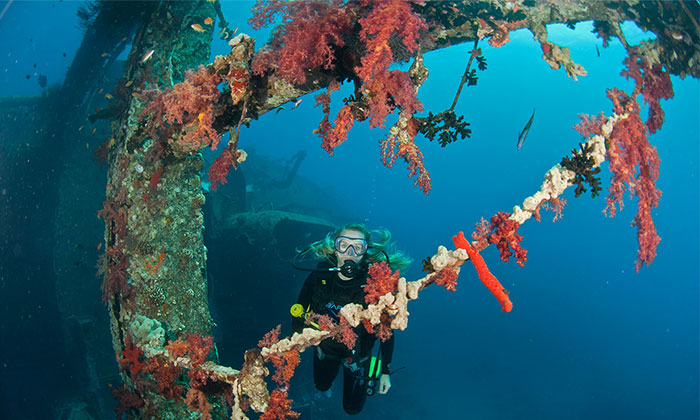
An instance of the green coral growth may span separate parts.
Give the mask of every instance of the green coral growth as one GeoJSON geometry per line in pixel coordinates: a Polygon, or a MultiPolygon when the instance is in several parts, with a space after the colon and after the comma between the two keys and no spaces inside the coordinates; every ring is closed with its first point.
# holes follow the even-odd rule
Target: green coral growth
{"type": "Polygon", "coordinates": [[[563,168],[573,171],[576,175],[574,182],[577,186],[575,190],[575,197],[577,198],[583,193],[588,191],[583,183],[588,183],[591,189],[592,197],[596,198],[601,190],[601,178],[594,175],[599,174],[601,170],[599,167],[594,169],[594,162],[591,156],[593,146],[588,144],[579,144],[581,151],[572,150],[572,157],[565,156],[562,160],[560,164],[563,168]]]}
{"type": "Polygon", "coordinates": [[[438,141],[443,148],[448,144],[458,140],[458,134],[463,139],[471,136],[471,129],[467,128],[470,124],[464,121],[464,116],[457,117],[453,111],[448,111],[435,115],[430,111],[428,117],[422,118],[416,118],[419,122],[418,131],[431,141],[438,137],[438,141]]]}

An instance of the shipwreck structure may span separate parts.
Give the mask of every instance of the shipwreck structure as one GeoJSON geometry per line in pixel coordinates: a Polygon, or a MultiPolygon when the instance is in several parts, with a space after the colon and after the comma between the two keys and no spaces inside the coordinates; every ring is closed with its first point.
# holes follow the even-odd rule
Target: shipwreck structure
{"type": "MultiPolygon", "coordinates": [[[[48,98],[42,112],[63,116],[42,127],[43,147],[55,159],[39,165],[46,170],[45,196],[55,209],[52,241],[65,243],[53,255],[57,305],[72,317],[64,325],[67,335],[90,335],[81,342],[112,342],[113,355],[107,355],[104,347],[75,350],[110,363],[80,361],[87,376],[108,377],[116,354],[122,386],[114,385],[119,417],[148,418],[159,412],[162,418],[189,418],[190,412],[244,419],[248,410],[261,412],[264,419],[293,417],[283,385],[269,393],[266,362],[271,362],[278,371],[293,372],[295,355],[306,347],[372,319],[389,329],[406,328],[406,304],[431,283],[451,287],[463,262],[470,259],[505,311],[513,307],[507,294],[477,254],[491,243],[523,264],[527,255],[518,245],[517,227],[547,204],[557,206],[557,197],[569,186],[596,188],[595,176],[603,159],[609,159],[622,192],[630,164],[642,168],[645,188],[639,196],[644,203],[635,221],[640,236],[639,267],[652,263],[658,241],[649,210],[658,204],[658,164],[653,157],[625,165],[614,152],[634,148],[648,152],[645,131],[654,132],[664,123],[659,100],[673,96],[669,75],[700,77],[700,31],[697,2],[504,1],[422,2],[378,0],[363,2],[260,2],[253,11],[253,22],[260,27],[283,15],[284,28],[276,30],[269,44],[256,46],[254,38],[231,29],[217,1],[171,2],[100,2],[86,13],[87,36],[59,93],[48,98]],[[512,30],[531,30],[547,63],[574,78],[585,75],[585,69],[573,61],[566,47],[547,40],[547,24],[592,21],[601,39],[619,38],[628,50],[627,75],[637,83],[634,92],[611,91],[615,114],[594,118],[584,129],[592,139],[546,174],[542,188],[511,213],[496,215],[474,243],[456,236],[454,252],[442,247],[426,264],[428,275],[412,283],[402,279],[371,308],[345,308],[343,324],[290,339],[265,341],[261,349],[250,350],[257,342],[245,328],[251,308],[239,303],[225,347],[241,355],[235,368],[221,367],[213,335],[212,307],[222,308],[247,292],[236,285],[257,280],[239,277],[260,249],[276,253],[270,261],[289,259],[302,244],[294,238],[322,235],[336,221],[323,218],[329,210],[265,207],[267,198],[251,204],[244,177],[235,171],[257,157],[237,147],[241,126],[306,94],[323,90],[316,98],[326,114],[317,131],[327,152],[346,140],[353,123],[369,119],[371,127],[382,125],[390,113],[399,117],[382,144],[381,157],[385,166],[404,159],[417,187],[428,193],[432,185],[416,139],[423,137],[446,144],[469,135],[464,121],[450,109],[424,115],[416,93],[429,74],[421,55],[461,43],[473,43],[461,85],[475,83],[475,69],[484,66],[478,43],[505,46],[512,30]],[[98,251],[82,246],[98,222],[78,220],[95,205],[94,201],[75,201],[101,188],[98,166],[92,163],[92,151],[109,168],[103,205],[98,214],[105,224],[104,242],[98,251]],[[85,303],[80,296],[95,295],[93,284],[67,285],[75,276],[84,277],[99,252],[102,297],[85,303]],[[106,134],[100,145],[71,142],[86,113],[93,126],[106,134]],[[656,40],[628,46],[619,25],[628,20],[655,34],[656,40]],[[96,80],[108,73],[114,78],[113,100],[94,113],[96,80]],[[330,94],[346,81],[356,88],[335,116],[329,115],[330,94]],[[214,35],[227,38],[232,52],[209,63],[210,47],[214,35]],[[93,314],[105,305],[111,333],[99,329],[93,314]],[[229,272],[218,262],[230,255],[234,248],[240,272],[229,272]],[[110,51],[113,58],[129,47],[126,63],[111,62],[95,52],[110,51]],[[207,168],[200,152],[208,147],[222,152],[207,168]],[[639,115],[638,94],[651,106],[645,122],[639,115]],[[388,70],[393,61],[412,63],[409,71],[388,70]],[[229,189],[227,194],[211,195],[218,188],[229,189]],[[80,253],[81,264],[69,264],[80,253]]],[[[310,189],[292,185],[291,165],[270,180],[269,191],[299,188],[299,194],[310,189]]],[[[26,100],[4,101],[0,106],[29,107],[38,105],[26,100]]],[[[84,387],[98,394],[99,385],[86,380],[84,387]]],[[[617,197],[608,197],[609,210],[614,214],[617,197]]],[[[272,263],[261,274],[280,272],[272,263]]]]}

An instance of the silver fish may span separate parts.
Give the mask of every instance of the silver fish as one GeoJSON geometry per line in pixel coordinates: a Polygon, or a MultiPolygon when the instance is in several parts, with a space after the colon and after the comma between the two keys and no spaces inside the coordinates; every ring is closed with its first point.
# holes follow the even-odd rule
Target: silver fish
{"type": "Polygon", "coordinates": [[[527,135],[528,134],[533,122],[535,114],[535,110],[533,107],[533,112],[530,118],[525,126],[521,132],[518,139],[517,146],[517,151],[518,149],[519,151],[522,146],[527,135]]]}

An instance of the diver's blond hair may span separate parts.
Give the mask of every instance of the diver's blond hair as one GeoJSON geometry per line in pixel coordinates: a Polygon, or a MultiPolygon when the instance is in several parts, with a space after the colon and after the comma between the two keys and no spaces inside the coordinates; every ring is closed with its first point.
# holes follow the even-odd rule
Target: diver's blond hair
{"type": "Polygon", "coordinates": [[[335,240],[343,231],[350,230],[354,230],[362,233],[368,244],[368,251],[363,260],[368,264],[386,260],[385,251],[388,255],[390,266],[393,270],[406,268],[413,260],[404,252],[396,248],[394,243],[391,242],[391,234],[388,229],[381,227],[377,229],[370,230],[364,224],[356,223],[351,223],[338,228],[333,231],[328,233],[325,238],[311,244],[303,253],[312,252],[316,257],[328,260],[335,254],[335,240]]]}

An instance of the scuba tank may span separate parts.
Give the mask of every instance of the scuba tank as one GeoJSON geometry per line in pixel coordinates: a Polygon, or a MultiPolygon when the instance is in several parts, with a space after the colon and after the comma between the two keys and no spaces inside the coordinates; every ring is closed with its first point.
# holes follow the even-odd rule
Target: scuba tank
{"type": "Polygon", "coordinates": [[[367,384],[366,391],[367,395],[370,396],[374,395],[377,393],[379,385],[379,381],[381,374],[381,360],[379,357],[379,350],[376,356],[371,356],[371,357],[367,374],[366,383],[367,384]]]}

